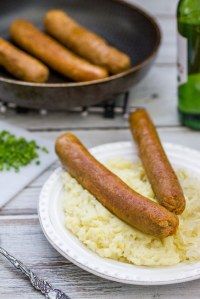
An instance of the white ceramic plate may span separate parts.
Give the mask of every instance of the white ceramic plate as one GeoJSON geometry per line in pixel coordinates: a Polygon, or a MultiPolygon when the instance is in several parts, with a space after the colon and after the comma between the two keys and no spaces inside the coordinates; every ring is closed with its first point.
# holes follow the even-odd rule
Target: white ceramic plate
{"type": "MultiPolygon", "coordinates": [[[[58,252],[73,263],[89,272],[104,278],[111,280],[129,284],[146,285],[160,285],[178,283],[193,280],[200,278],[200,262],[191,264],[182,263],[176,266],[162,267],[147,267],[137,266],[115,261],[110,259],[102,258],[88,249],[69,231],[64,226],[64,214],[61,201],[62,185],[61,177],[62,169],[60,168],[53,173],[45,184],[40,195],[38,212],[42,228],[48,240],[58,252]]],[[[200,153],[196,151],[181,146],[170,144],[163,144],[170,160],[176,169],[181,168],[185,169],[193,175],[200,177],[200,153]]],[[[119,142],[115,143],[102,145],[91,149],[92,154],[99,160],[103,162],[115,157],[123,157],[131,161],[138,160],[137,152],[134,144],[130,142],[119,142]]]]}

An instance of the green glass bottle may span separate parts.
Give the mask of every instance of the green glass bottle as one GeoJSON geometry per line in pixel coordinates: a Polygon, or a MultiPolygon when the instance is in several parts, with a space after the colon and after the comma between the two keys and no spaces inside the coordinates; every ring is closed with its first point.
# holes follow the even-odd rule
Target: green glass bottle
{"type": "Polygon", "coordinates": [[[178,106],[180,117],[182,124],[197,130],[200,130],[200,0],[180,0],[178,6],[177,12],[178,32],[178,85],[179,83],[178,92],[178,97],[179,99],[178,106]]]}

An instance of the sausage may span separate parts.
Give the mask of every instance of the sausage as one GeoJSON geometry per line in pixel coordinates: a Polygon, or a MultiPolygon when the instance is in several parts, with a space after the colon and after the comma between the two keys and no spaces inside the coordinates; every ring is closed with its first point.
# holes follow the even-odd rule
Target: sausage
{"type": "Polygon", "coordinates": [[[115,74],[119,73],[130,68],[131,62],[129,56],[113,47],[110,46],[103,38],[81,26],[74,20],[61,10],[49,10],[45,16],[44,21],[45,28],[47,32],[66,46],[82,57],[86,59],[92,63],[102,66],[108,69],[110,73],[115,74]]]}
{"type": "Polygon", "coordinates": [[[24,81],[40,83],[47,81],[49,74],[48,68],[42,63],[41,62],[22,51],[18,49],[10,43],[5,40],[2,38],[0,38],[0,65],[2,66],[10,73],[15,77],[24,81]]]}
{"type": "Polygon", "coordinates": [[[106,69],[98,66],[93,65],[81,58],[80,58],[65,48],[56,41],[47,35],[40,31],[33,25],[29,21],[19,19],[15,21],[11,24],[10,29],[11,38],[21,47],[36,57],[40,59],[49,66],[56,71],[67,77],[71,78],[75,81],[87,81],[96,80],[104,78],[108,76],[106,69]]]}
{"type": "Polygon", "coordinates": [[[155,127],[148,114],[144,109],[139,109],[130,114],[129,121],[132,134],[138,146],[139,154],[145,169],[148,178],[151,184],[153,190],[160,204],[162,205],[170,211],[180,215],[184,211],[185,207],[185,200],[182,189],[179,182],[177,177],[169,161],[163,148],[155,127]]]}
{"type": "Polygon", "coordinates": [[[57,139],[55,148],[56,152],[64,167],[81,185],[97,198],[98,201],[112,213],[125,222],[143,232],[157,237],[164,238],[175,233],[178,226],[178,217],[163,207],[147,198],[139,194],[126,185],[122,180],[110,171],[93,157],[78,139],[76,136],[71,133],[66,133],[57,139]]]}

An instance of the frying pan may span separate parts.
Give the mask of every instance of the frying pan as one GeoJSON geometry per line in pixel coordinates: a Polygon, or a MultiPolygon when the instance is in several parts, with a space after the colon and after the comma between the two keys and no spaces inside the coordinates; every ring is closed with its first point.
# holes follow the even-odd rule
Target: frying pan
{"type": "Polygon", "coordinates": [[[151,65],[156,55],[160,42],[160,30],[153,18],[143,11],[135,6],[120,0],[38,0],[31,1],[21,0],[16,2],[16,0],[8,0],[4,1],[0,1],[0,35],[5,38],[9,39],[8,29],[11,22],[17,18],[25,18],[31,21],[42,29],[42,20],[45,13],[48,9],[56,8],[60,8],[66,11],[79,22],[104,37],[113,45],[131,56],[132,64],[132,68],[122,73],[103,79],[90,82],[78,83],[72,82],[52,71],[48,82],[43,84],[37,83],[29,83],[13,79],[10,75],[0,68],[0,99],[6,102],[11,102],[23,107],[53,110],[65,110],[77,106],[87,106],[96,104],[108,99],[112,98],[116,95],[127,91],[132,86],[142,79],[151,65]]]}

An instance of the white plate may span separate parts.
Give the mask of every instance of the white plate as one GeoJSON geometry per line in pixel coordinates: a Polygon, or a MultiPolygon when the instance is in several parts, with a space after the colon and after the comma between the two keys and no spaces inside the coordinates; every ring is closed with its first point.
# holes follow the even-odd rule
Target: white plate
{"type": "MultiPolygon", "coordinates": [[[[115,261],[110,259],[103,258],[94,253],[85,246],[69,231],[64,226],[64,214],[60,200],[60,196],[63,191],[61,177],[62,169],[60,168],[53,173],[45,184],[40,195],[38,211],[41,225],[44,232],[48,240],[58,252],[73,263],[89,272],[104,278],[111,280],[129,284],[146,285],[160,285],[178,283],[193,280],[200,278],[200,262],[191,264],[182,263],[178,265],[165,267],[142,267],[115,261]]],[[[183,168],[193,175],[200,177],[200,153],[196,151],[181,146],[170,144],[163,144],[170,160],[176,169],[183,168]]],[[[99,160],[103,162],[115,157],[123,157],[129,160],[134,161],[138,160],[137,152],[135,146],[130,142],[120,142],[116,143],[102,145],[91,149],[92,154],[99,160]]]]}

